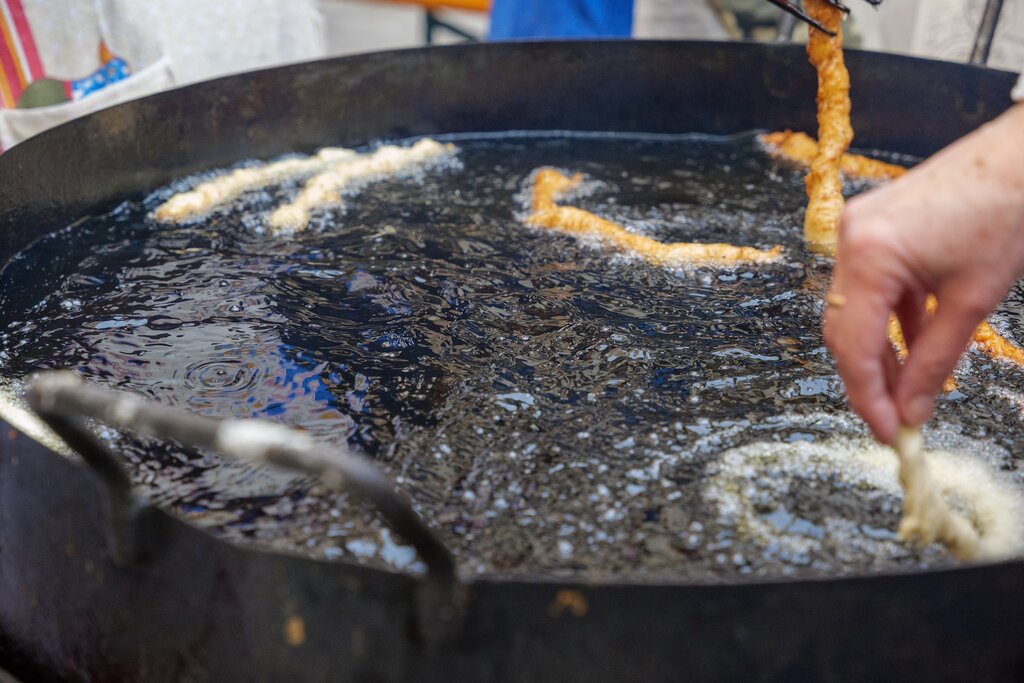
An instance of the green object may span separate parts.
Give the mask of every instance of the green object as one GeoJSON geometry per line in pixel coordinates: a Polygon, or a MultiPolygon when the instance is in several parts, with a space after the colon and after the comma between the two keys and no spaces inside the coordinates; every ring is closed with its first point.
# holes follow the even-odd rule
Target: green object
{"type": "Polygon", "coordinates": [[[62,81],[54,79],[45,78],[33,82],[25,89],[19,98],[17,104],[17,109],[24,109],[55,105],[69,101],[62,81]]]}

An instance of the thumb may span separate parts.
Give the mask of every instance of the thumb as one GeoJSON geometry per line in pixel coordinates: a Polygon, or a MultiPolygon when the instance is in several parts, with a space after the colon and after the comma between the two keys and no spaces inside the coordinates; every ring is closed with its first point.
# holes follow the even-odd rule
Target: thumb
{"type": "Polygon", "coordinates": [[[905,365],[899,379],[896,395],[897,407],[903,423],[910,426],[918,426],[928,421],[932,415],[935,397],[941,390],[946,378],[951,374],[986,311],[972,300],[968,300],[953,287],[946,287],[944,293],[939,295],[937,311],[933,317],[925,323],[909,352],[905,365]]]}

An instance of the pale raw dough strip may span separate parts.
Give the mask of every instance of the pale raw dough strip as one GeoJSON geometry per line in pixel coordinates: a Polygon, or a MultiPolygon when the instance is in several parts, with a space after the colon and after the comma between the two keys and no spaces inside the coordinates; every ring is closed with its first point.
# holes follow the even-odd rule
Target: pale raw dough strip
{"type": "Polygon", "coordinates": [[[456,149],[454,145],[440,143],[432,139],[424,138],[407,148],[385,145],[370,153],[352,157],[310,178],[296,197],[289,203],[281,206],[271,213],[269,220],[271,233],[286,234],[302,230],[307,226],[313,209],[327,205],[341,204],[343,191],[365,182],[410,171],[430,165],[450,156],[456,149]]]}
{"type": "Polygon", "coordinates": [[[896,448],[900,463],[899,478],[904,491],[903,515],[898,532],[900,540],[910,543],[915,542],[925,545],[938,541],[947,546],[954,555],[962,559],[984,558],[993,554],[994,548],[992,541],[980,536],[968,521],[950,509],[931,477],[925,460],[922,435],[919,429],[902,428],[897,439],[896,448]]]}
{"type": "MultiPolygon", "coordinates": [[[[753,442],[722,453],[704,485],[705,498],[716,505],[720,514],[751,540],[804,553],[820,543],[822,550],[849,542],[841,526],[831,523],[843,516],[827,515],[823,525],[832,529],[826,537],[815,538],[781,528],[764,517],[751,488],[762,489],[761,478],[770,472],[772,482],[780,483],[792,477],[816,479],[831,472],[845,488],[904,497],[904,507],[907,520],[898,538],[902,542],[956,541],[955,554],[968,559],[995,560],[1021,556],[1024,551],[1024,492],[1017,481],[999,474],[999,461],[966,452],[930,451],[923,456],[913,438],[900,444],[906,455],[904,459],[888,447],[858,439],[837,438],[826,441],[786,443],[782,442],[753,442]],[[953,512],[937,493],[962,503],[970,522],[953,512]]],[[[798,419],[805,424],[828,425],[843,432],[852,425],[845,417],[810,413],[798,419]]],[[[850,518],[848,530],[863,533],[861,522],[850,518]]],[[[779,495],[792,495],[792,487],[787,485],[774,491],[779,495]]],[[[744,431],[741,427],[731,427],[715,438],[744,431]]],[[[777,499],[774,504],[790,509],[785,500],[777,499]]],[[[985,448],[979,444],[966,446],[971,450],[985,448]]]]}
{"type": "Polygon", "coordinates": [[[342,148],[326,148],[311,157],[289,159],[250,168],[241,168],[200,184],[192,190],[176,194],[157,208],[154,212],[154,217],[161,222],[178,222],[205,214],[218,206],[228,203],[244,193],[270,185],[315,175],[331,165],[356,156],[353,150],[342,148]]]}
{"type": "Polygon", "coordinates": [[[577,236],[600,238],[624,250],[635,254],[656,265],[679,266],[692,264],[728,267],[748,263],[764,263],[777,261],[781,254],[781,245],[768,250],[717,243],[663,243],[648,237],[630,232],[620,225],[577,207],[556,205],[555,201],[561,194],[578,186],[582,180],[581,175],[566,176],[554,169],[545,168],[535,172],[531,207],[533,211],[526,220],[529,225],[561,231],[577,236]]]}

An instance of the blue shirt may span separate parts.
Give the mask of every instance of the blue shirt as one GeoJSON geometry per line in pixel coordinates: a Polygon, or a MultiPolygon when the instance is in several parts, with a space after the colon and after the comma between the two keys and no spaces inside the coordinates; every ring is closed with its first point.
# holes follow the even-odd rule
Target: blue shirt
{"type": "Polygon", "coordinates": [[[490,38],[494,40],[529,38],[629,37],[632,33],[633,11],[633,0],[492,0],[490,38]]]}

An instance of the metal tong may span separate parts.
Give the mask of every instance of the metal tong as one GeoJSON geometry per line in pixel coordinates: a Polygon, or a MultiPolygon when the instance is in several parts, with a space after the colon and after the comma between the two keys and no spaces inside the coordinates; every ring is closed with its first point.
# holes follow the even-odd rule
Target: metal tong
{"type": "MultiPolygon", "coordinates": [[[[831,36],[836,33],[827,29],[803,11],[798,2],[790,2],[786,0],[767,0],[791,15],[817,29],[831,36]]],[[[824,0],[829,4],[843,12],[848,14],[851,9],[837,0],[824,0]]],[[[873,6],[877,6],[881,4],[882,0],[864,0],[873,6]]]]}

